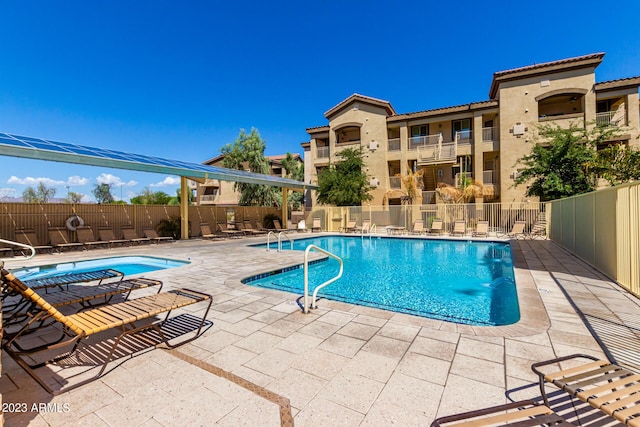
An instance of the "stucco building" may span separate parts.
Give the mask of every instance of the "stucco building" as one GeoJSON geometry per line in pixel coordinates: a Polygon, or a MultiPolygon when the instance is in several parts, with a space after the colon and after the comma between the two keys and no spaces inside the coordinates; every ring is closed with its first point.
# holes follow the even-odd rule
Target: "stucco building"
{"type": "MultiPolygon", "coordinates": [[[[597,125],[618,127],[618,137],[612,142],[635,146],[640,145],[640,114],[638,92],[640,77],[625,77],[610,81],[596,82],[596,69],[605,56],[603,52],[496,72],[489,87],[489,100],[410,113],[397,113],[389,101],[354,94],[326,112],[327,125],[307,128],[311,141],[304,143],[305,182],[317,183],[318,172],[336,160],[335,154],[347,147],[362,147],[366,157],[366,170],[373,188],[371,205],[400,204],[404,194],[401,177],[409,172],[422,170],[423,203],[435,203],[434,191],[439,182],[458,186],[462,179],[472,178],[482,183],[487,191],[486,201],[517,202],[526,200],[524,185],[514,187],[514,179],[517,175],[517,160],[530,152],[533,143],[540,142],[536,134],[540,124],[592,126],[597,125]]],[[[315,200],[312,194],[307,204],[315,200]]]]}

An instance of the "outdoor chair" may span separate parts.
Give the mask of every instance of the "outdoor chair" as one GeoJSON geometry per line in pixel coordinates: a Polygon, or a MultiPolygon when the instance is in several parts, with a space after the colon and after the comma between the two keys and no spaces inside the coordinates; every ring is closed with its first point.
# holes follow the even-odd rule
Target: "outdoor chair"
{"type": "Polygon", "coordinates": [[[545,388],[545,383],[551,383],[572,396],[590,405],[594,408],[612,417],[619,422],[634,427],[640,426],[640,375],[634,372],[614,364],[606,360],[602,360],[592,356],[583,354],[574,354],[566,356],[535,363],[531,367],[534,373],[538,374],[540,390],[545,403],[549,405],[548,398],[545,388]],[[545,372],[549,366],[556,368],[560,362],[575,361],[577,359],[586,359],[586,363],[582,362],[577,366],[572,363],[569,368],[558,371],[552,370],[545,372]]]}
{"type": "Polygon", "coordinates": [[[322,231],[321,224],[321,218],[313,218],[313,220],[311,230],[313,232],[318,231],[318,232],[322,231]]]}
{"type": "Polygon", "coordinates": [[[444,231],[443,228],[443,220],[438,218],[434,218],[432,222],[431,226],[429,230],[429,234],[440,234],[444,231]]]}
{"type": "Polygon", "coordinates": [[[155,241],[156,244],[158,244],[162,241],[173,241],[173,237],[169,236],[159,236],[155,230],[151,228],[145,228],[147,229],[143,229],[144,235],[152,241],[155,241]]]}
{"type": "Polygon", "coordinates": [[[354,220],[350,220],[345,227],[342,227],[338,230],[341,232],[347,233],[354,232],[356,228],[356,221],[354,220]]]}
{"type": "Polygon", "coordinates": [[[537,238],[546,239],[546,221],[536,221],[536,223],[534,223],[528,236],[532,240],[537,238]]]}
{"type": "Polygon", "coordinates": [[[458,414],[438,418],[432,422],[431,427],[449,427],[458,426],[473,427],[496,426],[518,426],[525,427],[538,425],[553,426],[573,426],[574,424],[567,422],[559,415],[554,412],[547,406],[539,404],[532,400],[525,400],[458,414]]]}
{"type": "Polygon", "coordinates": [[[146,237],[139,237],[134,227],[132,226],[121,226],[121,230],[123,234],[123,238],[132,244],[139,244],[145,242],[150,242],[150,238],[146,237]]]}
{"type": "Polygon", "coordinates": [[[488,235],[489,222],[487,221],[481,220],[477,222],[476,229],[472,232],[472,236],[475,237],[487,237],[488,235]]]}
{"type": "Polygon", "coordinates": [[[83,249],[88,249],[92,247],[105,246],[109,245],[109,241],[100,241],[96,240],[93,230],[90,226],[78,226],[76,229],[77,241],[83,245],[83,249]]]}
{"type": "Polygon", "coordinates": [[[268,233],[264,230],[260,230],[253,227],[251,221],[247,219],[243,221],[242,226],[242,231],[243,231],[252,235],[262,235],[268,233]]]}
{"type": "Polygon", "coordinates": [[[83,247],[82,243],[70,242],[67,236],[67,229],[64,227],[49,227],[48,232],[51,246],[58,251],[60,251],[66,248],[79,248],[83,247]]]}
{"type": "Polygon", "coordinates": [[[101,241],[109,242],[108,243],[109,246],[119,245],[123,245],[129,242],[127,239],[117,239],[113,230],[111,227],[98,227],[98,233],[101,241]]]}
{"type": "Polygon", "coordinates": [[[208,223],[200,223],[201,237],[204,239],[211,239],[220,238],[221,236],[216,234],[212,232],[208,223]]]}
{"type": "Polygon", "coordinates": [[[454,223],[454,227],[451,233],[449,234],[452,236],[458,235],[463,236],[466,234],[466,221],[464,220],[456,220],[454,223]]]}
{"type": "Polygon", "coordinates": [[[246,234],[242,231],[238,230],[233,230],[229,229],[226,222],[221,222],[217,223],[218,230],[222,235],[227,236],[233,238],[240,238],[244,236],[246,234]]]}
{"type": "MultiPolygon", "coordinates": [[[[37,306],[39,310],[19,332],[3,337],[2,349],[11,357],[34,379],[49,393],[56,394],[76,388],[100,377],[111,360],[121,355],[123,346],[125,351],[129,349],[128,339],[152,339],[150,346],[156,346],[163,342],[168,348],[173,348],[193,340],[201,335],[212,301],[210,295],[187,289],[178,289],[91,309],[70,315],[63,314],[43,297],[19,280],[2,266],[0,271],[2,283],[17,292],[26,300],[37,306]],[[84,340],[101,332],[117,329],[121,329],[120,335],[99,338],[101,347],[99,351],[102,362],[88,368],[86,373],[95,368],[99,368],[95,375],[72,384],[67,381],[71,378],[62,378],[62,369],[55,373],[69,386],[54,390],[47,381],[36,372],[38,368],[73,357],[78,357],[75,351],[83,349],[79,346],[84,340]],[[175,344],[169,343],[168,330],[162,326],[172,323],[170,317],[171,311],[200,302],[208,302],[207,306],[202,315],[194,335],[175,344]],[[35,342],[22,331],[29,331],[29,325],[47,319],[52,320],[53,324],[45,330],[57,331],[58,338],[30,347],[35,342]],[[151,322],[138,327],[134,322],[145,321],[151,322]],[[153,318],[159,315],[163,315],[161,320],[153,318]]],[[[81,363],[91,365],[85,358],[93,353],[83,351],[81,363]]],[[[75,362],[73,377],[77,377],[79,373],[75,371],[81,364],[75,362]]],[[[42,338],[49,337],[41,333],[42,338]]]]}
{"type": "Polygon", "coordinates": [[[517,220],[514,224],[511,231],[507,234],[508,237],[517,239],[525,237],[525,233],[526,221],[517,220]]]}
{"type": "Polygon", "coordinates": [[[424,226],[424,221],[422,220],[415,220],[413,226],[413,228],[411,232],[413,234],[425,234],[427,231],[424,226]]]}
{"type": "Polygon", "coordinates": [[[274,219],[273,222],[276,231],[282,231],[284,232],[295,231],[298,229],[296,228],[284,228],[282,227],[280,222],[278,219],[274,219]]]}
{"type": "Polygon", "coordinates": [[[49,252],[53,249],[51,245],[41,245],[34,230],[30,229],[17,229],[15,232],[16,241],[23,244],[31,246],[36,250],[36,252],[42,251],[49,252]]]}
{"type": "Polygon", "coordinates": [[[354,232],[361,234],[366,234],[370,232],[371,222],[370,220],[363,220],[362,225],[363,226],[357,226],[354,228],[354,232]]]}

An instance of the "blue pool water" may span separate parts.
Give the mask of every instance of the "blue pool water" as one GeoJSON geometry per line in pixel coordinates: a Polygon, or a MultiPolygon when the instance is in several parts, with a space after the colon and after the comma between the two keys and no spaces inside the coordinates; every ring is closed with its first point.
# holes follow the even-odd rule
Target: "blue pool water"
{"type": "MultiPolygon", "coordinates": [[[[311,243],[344,258],[344,273],[342,278],[321,290],[318,295],[331,299],[455,322],[474,325],[504,325],[516,323],[520,317],[510,248],[508,243],[468,241],[453,241],[428,239],[386,238],[367,238],[340,236],[325,236],[294,241],[294,250],[303,250],[311,243]]],[[[281,272],[253,277],[243,280],[248,284],[303,294],[303,268],[298,267],[281,272]]],[[[316,286],[336,275],[339,268],[338,262],[332,259],[312,264],[309,269],[309,289],[310,295],[316,286]]]]}
{"type": "Polygon", "coordinates": [[[141,256],[123,256],[119,257],[112,257],[65,263],[18,269],[12,271],[14,275],[22,280],[29,280],[62,274],[84,272],[99,270],[108,268],[116,270],[126,275],[138,274],[185,265],[190,263],[188,262],[155,257],[141,256]]]}

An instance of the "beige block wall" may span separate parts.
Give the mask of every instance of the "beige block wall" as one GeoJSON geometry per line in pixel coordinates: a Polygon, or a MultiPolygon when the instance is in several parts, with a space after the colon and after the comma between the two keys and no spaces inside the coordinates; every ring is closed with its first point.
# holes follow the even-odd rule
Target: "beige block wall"
{"type": "Polygon", "coordinates": [[[499,88],[500,110],[500,150],[501,202],[518,202],[528,200],[524,194],[526,190],[526,185],[514,186],[512,176],[517,167],[517,160],[530,152],[535,140],[536,130],[540,123],[538,119],[538,106],[535,98],[543,94],[560,89],[582,89],[587,91],[585,98],[585,117],[595,119],[595,95],[593,88],[595,81],[594,68],[550,74],[502,83],[499,88]],[[518,137],[509,132],[517,122],[523,124],[527,129],[524,135],[518,137]],[[540,82],[548,80],[549,86],[543,86],[540,82]]]}

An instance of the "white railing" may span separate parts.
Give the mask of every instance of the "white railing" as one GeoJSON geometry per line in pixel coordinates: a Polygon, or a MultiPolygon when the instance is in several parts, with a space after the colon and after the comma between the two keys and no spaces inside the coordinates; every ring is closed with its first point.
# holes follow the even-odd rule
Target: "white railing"
{"type": "Polygon", "coordinates": [[[400,189],[402,185],[402,181],[401,177],[394,176],[389,178],[389,185],[391,189],[400,189]]]}
{"type": "Polygon", "coordinates": [[[282,236],[286,237],[289,240],[290,244],[290,250],[293,250],[293,242],[291,238],[283,231],[281,231],[278,235],[278,252],[281,252],[282,250],[282,236]]]}
{"type": "Polygon", "coordinates": [[[388,151],[401,151],[401,143],[400,138],[394,138],[388,140],[388,151]]]}
{"type": "Polygon", "coordinates": [[[486,170],[484,171],[483,172],[483,184],[487,185],[491,185],[496,184],[496,182],[497,174],[492,170],[486,170]]]}
{"type": "Polygon", "coordinates": [[[317,149],[317,158],[329,158],[329,147],[327,146],[318,146],[317,149]]]}
{"type": "Polygon", "coordinates": [[[31,251],[30,255],[26,256],[26,259],[30,259],[34,257],[36,255],[36,251],[34,247],[32,246],[13,241],[2,239],[0,239],[0,243],[20,247],[25,249],[29,249],[31,251]]]}
{"type": "Polygon", "coordinates": [[[305,314],[309,312],[308,295],[308,264],[309,252],[313,250],[317,251],[337,260],[339,263],[339,271],[337,275],[331,279],[319,285],[314,289],[311,304],[311,308],[317,308],[316,300],[318,291],[323,288],[339,279],[342,276],[344,267],[342,259],[334,254],[323,249],[315,245],[308,245],[305,251],[304,260],[304,284],[303,293],[304,291],[303,302],[304,306],[303,311],[305,314]]]}
{"type": "Polygon", "coordinates": [[[493,142],[498,140],[498,128],[496,127],[484,127],[486,128],[482,128],[482,134],[483,142],[493,142]]]}
{"type": "Polygon", "coordinates": [[[472,131],[470,130],[463,130],[461,131],[456,131],[455,136],[455,142],[458,144],[471,144],[472,140],[472,131]]]}
{"type": "Polygon", "coordinates": [[[267,235],[267,244],[266,251],[269,252],[270,250],[270,236],[272,235],[276,236],[275,232],[273,231],[269,231],[267,235]]]}
{"type": "Polygon", "coordinates": [[[218,196],[219,195],[215,194],[213,195],[201,195],[200,198],[200,202],[214,202],[218,196]]]}
{"type": "Polygon", "coordinates": [[[419,136],[409,138],[408,143],[408,150],[415,150],[421,147],[432,145],[436,145],[442,142],[442,133],[438,133],[433,135],[419,136]]]}
{"type": "Polygon", "coordinates": [[[625,114],[624,110],[620,111],[621,110],[612,111],[606,112],[596,113],[596,126],[619,126],[621,121],[625,114]]]}

